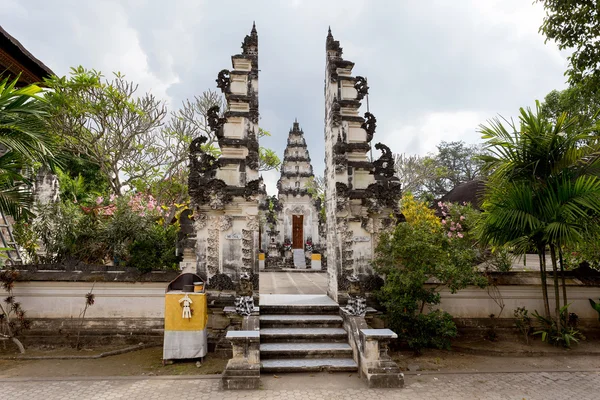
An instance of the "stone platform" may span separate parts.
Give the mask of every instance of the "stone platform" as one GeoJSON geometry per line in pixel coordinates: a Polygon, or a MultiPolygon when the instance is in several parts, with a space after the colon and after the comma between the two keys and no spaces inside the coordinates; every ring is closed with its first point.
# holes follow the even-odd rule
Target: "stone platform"
{"type": "Polygon", "coordinates": [[[324,294],[293,295],[281,294],[264,294],[260,293],[260,305],[264,306],[336,306],[339,304],[324,294]]]}
{"type": "Polygon", "coordinates": [[[298,272],[260,272],[260,294],[285,294],[308,295],[313,295],[318,294],[325,295],[327,288],[327,273],[298,272]]]}

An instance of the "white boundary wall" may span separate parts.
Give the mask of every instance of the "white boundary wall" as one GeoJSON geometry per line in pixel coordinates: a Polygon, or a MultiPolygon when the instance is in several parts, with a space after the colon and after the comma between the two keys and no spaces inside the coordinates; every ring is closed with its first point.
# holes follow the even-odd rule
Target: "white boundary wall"
{"type": "MultiPolygon", "coordinates": [[[[148,283],[98,282],[94,284],[95,304],[87,310],[86,318],[105,318],[128,319],[163,318],[165,288],[167,284],[163,282],[148,283]]],[[[84,306],[86,293],[93,287],[91,282],[71,282],[31,281],[15,283],[14,294],[30,318],[77,318],[84,306]]],[[[457,318],[488,318],[490,314],[498,315],[500,308],[488,294],[487,290],[473,287],[462,290],[455,294],[451,294],[447,291],[441,291],[442,301],[440,308],[457,318]]],[[[543,305],[540,285],[505,285],[498,287],[505,305],[501,318],[512,318],[514,308],[525,307],[532,313],[535,309],[543,313],[543,305]]],[[[600,298],[600,287],[578,286],[568,286],[568,300],[571,305],[569,310],[578,314],[581,319],[598,319],[598,315],[589,304],[589,297],[597,302],[600,298]]],[[[549,287],[552,310],[554,306],[552,294],[553,290],[549,287]]],[[[3,299],[7,295],[0,290],[0,295],[3,299]]]]}

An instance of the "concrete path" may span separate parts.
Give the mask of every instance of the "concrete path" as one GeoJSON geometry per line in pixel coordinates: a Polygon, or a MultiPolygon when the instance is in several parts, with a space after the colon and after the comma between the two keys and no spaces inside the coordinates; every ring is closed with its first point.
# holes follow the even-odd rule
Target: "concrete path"
{"type": "Polygon", "coordinates": [[[25,378],[0,380],[0,400],[76,400],[99,399],[105,400],[120,399],[134,400],[185,399],[209,399],[316,400],[389,400],[393,399],[428,400],[478,399],[553,400],[575,399],[579,400],[598,399],[598,389],[600,385],[600,372],[525,372],[521,373],[474,373],[410,375],[406,376],[406,387],[402,389],[367,389],[355,374],[330,374],[263,376],[261,389],[254,391],[221,391],[219,379],[170,377],[132,378],[48,379],[25,378]]]}
{"type": "Polygon", "coordinates": [[[327,290],[327,274],[324,272],[304,272],[260,272],[260,294],[325,294],[327,290]]]}

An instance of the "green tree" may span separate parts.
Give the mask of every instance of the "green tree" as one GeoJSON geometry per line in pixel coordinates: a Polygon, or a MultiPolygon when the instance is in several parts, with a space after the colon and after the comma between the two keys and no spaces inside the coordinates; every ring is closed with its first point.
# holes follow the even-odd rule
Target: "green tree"
{"type": "Polygon", "coordinates": [[[437,146],[438,151],[436,158],[438,162],[447,172],[445,186],[451,190],[460,184],[466,182],[481,178],[483,162],[478,156],[482,154],[481,145],[468,145],[462,141],[447,142],[443,141],[437,146]]]}
{"type": "Polygon", "coordinates": [[[0,80],[0,207],[1,211],[12,216],[17,220],[31,214],[33,200],[31,192],[35,170],[39,168],[54,169],[56,165],[56,143],[52,135],[48,134],[46,123],[48,119],[47,105],[40,95],[42,90],[38,85],[31,85],[21,88],[15,87],[19,78],[9,81],[7,77],[0,80]]]}
{"type": "Polygon", "coordinates": [[[421,199],[432,201],[441,197],[460,184],[483,177],[482,167],[483,163],[478,157],[483,153],[480,145],[468,145],[462,141],[448,142],[442,141],[437,147],[437,153],[424,156],[400,154],[395,155],[395,164],[396,174],[400,180],[404,192],[409,192],[421,199]]]}
{"type": "MultiPolygon", "coordinates": [[[[163,129],[163,136],[167,145],[168,161],[160,175],[149,181],[140,182],[136,187],[138,191],[148,191],[154,194],[160,204],[167,204],[164,215],[165,223],[172,221],[177,212],[188,199],[188,180],[189,146],[193,139],[203,135],[207,140],[203,145],[203,150],[218,158],[220,154],[218,139],[210,127],[208,121],[208,111],[215,106],[219,107],[221,117],[223,117],[226,105],[224,98],[220,93],[208,90],[190,100],[185,100],[179,110],[171,113],[171,117],[163,129]]],[[[259,147],[260,170],[265,171],[279,168],[281,161],[274,151],[263,147],[259,147]]],[[[269,132],[259,127],[258,139],[269,136],[269,132]]]]}
{"type": "Polygon", "coordinates": [[[600,6],[596,0],[535,0],[543,4],[546,14],[539,31],[544,34],[548,40],[554,40],[561,50],[572,50],[573,52],[569,58],[569,66],[566,72],[569,82],[573,86],[583,84],[585,90],[595,93],[600,82],[600,33],[600,6]]]}
{"type": "Polygon", "coordinates": [[[540,272],[546,317],[550,317],[550,311],[546,279],[546,249],[549,248],[552,262],[555,302],[555,317],[559,332],[561,325],[559,283],[557,260],[558,249],[585,239],[588,233],[588,225],[584,222],[600,214],[600,180],[597,175],[600,167],[599,137],[586,131],[578,130],[576,120],[563,113],[554,121],[545,116],[538,101],[535,112],[530,109],[520,109],[519,128],[512,123],[503,124],[498,118],[490,121],[487,126],[482,125],[481,130],[489,154],[483,157],[487,167],[492,173],[488,181],[483,208],[483,215],[480,234],[483,241],[495,245],[509,244],[522,252],[532,244],[537,250],[540,261],[540,272]]]}
{"type": "Polygon", "coordinates": [[[595,94],[591,94],[585,91],[581,85],[573,86],[561,91],[555,90],[551,91],[544,99],[542,106],[542,110],[545,116],[555,122],[563,113],[567,114],[569,118],[576,117],[576,124],[579,130],[589,129],[595,126],[598,121],[598,116],[597,111],[600,110],[600,93],[595,94]]]}
{"type": "Polygon", "coordinates": [[[457,330],[450,314],[434,308],[440,303],[439,289],[446,288],[453,293],[470,285],[485,286],[485,280],[476,269],[476,254],[470,226],[475,220],[474,213],[464,213],[468,208],[444,205],[446,216],[442,222],[426,204],[409,195],[403,197],[401,210],[407,221],[397,225],[392,232],[385,232],[380,236],[374,263],[377,272],[385,276],[385,284],[377,295],[385,310],[385,314],[389,325],[398,335],[400,340],[406,341],[411,349],[418,353],[424,347],[448,348],[450,344],[450,339],[456,336],[457,330]]]}
{"type": "Polygon", "coordinates": [[[54,76],[45,80],[45,84],[51,89],[45,93],[51,108],[50,126],[54,134],[60,138],[63,146],[76,155],[81,155],[98,166],[109,186],[111,193],[121,196],[123,189],[133,186],[138,180],[149,180],[159,175],[168,162],[168,143],[161,128],[166,109],[162,102],[149,93],[137,95],[138,86],[119,73],[115,73],[113,80],[108,80],[98,71],[78,67],[72,68],[69,78],[54,76]]]}

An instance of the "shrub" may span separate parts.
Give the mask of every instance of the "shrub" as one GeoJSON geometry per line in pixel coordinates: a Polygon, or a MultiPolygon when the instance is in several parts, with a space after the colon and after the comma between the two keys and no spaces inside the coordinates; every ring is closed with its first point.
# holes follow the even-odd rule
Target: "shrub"
{"type": "Polygon", "coordinates": [[[180,258],[176,254],[177,226],[171,225],[166,227],[156,224],[154,224],[136,238],[128,249],[129,257],[126,263],[127,266],[136,268],[143,272],[147,272],[156,269],[177,269],[180,258]]]}
{"type": "Polygon", "coordinates": [[[26,318],[26,314],[21,305],[16,299],[13,293],[14,285],[19,276],[19,272],[14,269],[0,269],[0,287],[9,295],[0,302],[0,338],[9,339],[18,347],[21,353],[25,353],[25,348],[18,338],[21,332],[31,327],[31,322],[26,318]]]}
{"type": "MultiPolygon", "coordinates": [[[[397,332],[400,340],[406,342],[411,349],[418,353],[424,347],[447,348],[457,331],[451,316],[447,313],[433,308],[440,303],[439,289],[445,285],[452,293],[473,284],[483,287],[486,283],[485,278],[478,273],[475,266],[476,254],[469,230],[456,227],[452,230],[448,228],[449,223],[443,224],[424,203],[420,203],[410,196],[406,196],[402,202],[402,210],[407,222],[398,224],[392,232],[383,233],[380,237],[374,261],[374,265],[378,273],[385,275],[385,284],[376,294],[385,310],[388,326],[397,332]],[[432,285],[426,286],[429,281],[432,285]]],[[[467,217],[462,218],[458,215],[458,221],[465,221],[467,217]]]]}
{"type": "Polygon", "coordinates": [[[513,260],[512,254],[507,246],[501,246],[497,247],[492,247],[491,252],[490,258],[486,261],[492,271],[503,272],[509,272],[512,270],[513,260]]]}
{"type": "Polygon", "coordinates": [[[531,333],[532,326],[532,322],[531,318],[528,313],[528,310],[523,307],[519,307],[515,309],[513,314],[515,319],[515,326],[524,337],[527,344],[529,344],[529,336],[531,333]]]}
{"type": "Polygon", "coordinates": [[[532,334],[537,335],[541,335],[542,341],[558,346],[560,345],[566,348],[570,348],[572,343],[577,343],[585,338],[581,332],[576,329],[579,318],[575,313],[568,313],[568,308],[570,304],[568,304],[560,308],[561,325],[559,329],[556,321],[552,318],[547,318],[539,315],[536,310],[533,314],[541,328],[532,334]]]}
{"type": "Polygon", "coordinates": [[[70,201],[53,203],[40,207],[37,218],[32,221],[18,223],[15,227],[15,239],[30,257],[31,262],[55,263],[72,260],[93,264],[102,263],[111,260],[119,265],[136,268],[143,272],[155,269],[175,269],[180,259],[176,254],[177,237],[179,225],[163,225],[160,221],[159,213],[153,198],[139,195],[108,199],[98,198],[94,207],[84,207],[70,201]],[[38,251],[38,245],[42,251],[38,251]]]}

